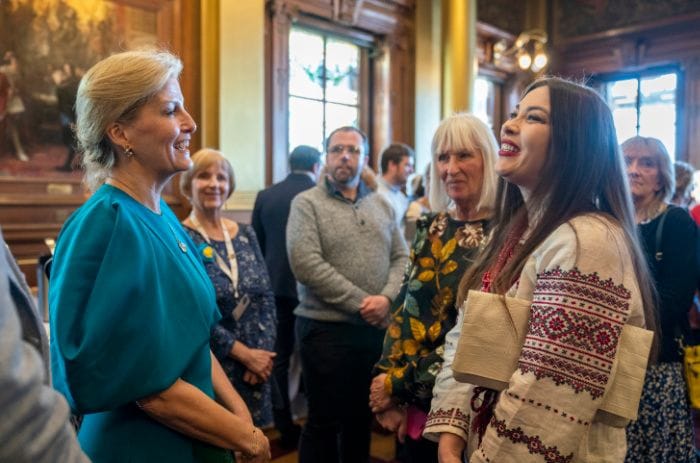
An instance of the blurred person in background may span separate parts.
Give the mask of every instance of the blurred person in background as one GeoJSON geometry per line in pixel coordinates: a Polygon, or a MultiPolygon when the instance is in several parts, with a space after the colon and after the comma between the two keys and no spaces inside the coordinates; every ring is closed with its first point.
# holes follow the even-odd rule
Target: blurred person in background
{"type": "Polygon", "coordinates": [[[277,321],[277,335],[275,347],[276,356],[274,360],[273,375],[273,413],[275,426],[280,433],[280,444],[286,448],[296,448],[302,427],[293,422],[290,404],[289,387],[290,359],[295,349],[295,339],[294,330],[295,318],[293,311],[299,303],[296,286],[296,281],[289,265],[285,235],[292,200],[298,194],[313,187],[316,183],[321,163],[320,152],[311,146],[301,145],[293,149],[289,157],[290,173],[284,180],[258,193],[252,213],[252,224],[262,251],[270,277],[275,298],[277,321]]]}
{"type": "Polygon", "coordinates": [[[393,143],[382,151],[380,162],[381,174],[378,178],[378,185],[377,192],[385,198],[392,207],[394,214],[394,218],[403,232],[405,214],[409,205],[409,198],[405,191],[408,179],[414,170],[414,163],[415,155],[413,149],[407,145],[402,143],[393,143]]]}
{"type": "Polygon", "coordinates": [[[690,211],[694,205],[694,201],[692,196],[693,186],[693,177],[695,170],[688,162],[676,161],[673,165],[675,177],[675,188],[670,203],[690,211]]]}
{"type": "Polygon", "coordinates": [[[634,205],[637,228],[658,295],[657,312],[660,328],[660,349],[658,363],[648,366],[639,411],[639,418],[627,427],[628,450],[626,461],[630,463],[642,461],[667,462],[694,462],[693,430],[683,371],[682,356],[678,343],[680,339],[687,343],[691,335],[688,314],[698,282],[698,229],[686,210],[669,203],[676,190],[673,165],[666,149],[659,139],[636,136],[622,143],[621,148],[627,167],[627,174],[634,205]]]}

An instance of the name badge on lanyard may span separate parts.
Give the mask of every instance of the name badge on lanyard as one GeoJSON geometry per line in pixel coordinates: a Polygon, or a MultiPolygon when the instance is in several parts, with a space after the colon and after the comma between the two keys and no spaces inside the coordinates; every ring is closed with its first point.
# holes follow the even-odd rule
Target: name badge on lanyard
{"type": "Polygon", "coordinates": [[[226,227],[222,218],[220,223],[223,231],[225,246],[226,246],[228,265],[227,264],[215,248],[211,245],[211,241],[206,232],[196,217],[193,211],[190,215],[190,220],[196,229],[210,246],[214,252],[217,265],[222,271],[231,281],[235,297],[238,298],[238,267],[235,253],[227,227],[226,227]]]}

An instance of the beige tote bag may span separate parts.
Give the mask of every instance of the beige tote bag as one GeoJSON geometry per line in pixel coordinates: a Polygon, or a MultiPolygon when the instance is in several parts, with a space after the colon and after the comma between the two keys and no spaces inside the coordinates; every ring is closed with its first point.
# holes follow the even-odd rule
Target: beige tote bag
{"type": "MultiPolygon", "coordinates": [[[[528,327],[531,301],[494,294],[471,290],[464,304],[465,314],[452,368],[456,380],[500,391],[506,388],[516,369],[528,327]]],[[[626,324],[622,331],[619,348],[613,368],[613,382],[595,419],[617,427],[625,427],[629,420],[636,420],[653,335],[651,331],[626,324]]]]}

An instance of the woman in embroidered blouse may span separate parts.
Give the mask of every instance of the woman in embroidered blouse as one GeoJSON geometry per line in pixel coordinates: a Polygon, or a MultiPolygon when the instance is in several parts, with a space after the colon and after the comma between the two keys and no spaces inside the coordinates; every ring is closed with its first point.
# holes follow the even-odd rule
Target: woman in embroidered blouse
{"type": "Polygon", "coordinates": [[[276,324],[274,297],[264,260],[252,227],[222,217],[222,208],[234,190],[235,184],[233,168],[221,152],[203,148],[192,156],[193,167],[181,176],[180,183],[181,191],[193,205],[192,214],[183,222],[205,263],[206,270],[215,287],[217,304],[222,318],[212,332],[211,347],[235,388],[242,396],[250,411],[257,426],[272,425],[271,386],[269,380],[273,365],[276,324]]]}
{"type": "Polygon", "coordinates": [[[600,96],[589,88],[556,78],[546,78],[530,84],[510,118],[503,124],[496,172],[504,179],[499,185],[494,223],[489,245],[461,281],[457,301],[462,307],[456,326],[446,337],[445,362],[436,382],[433,404],[424,436],[438,440],[441,462],[461,462],[464,450],[470,462],[508,462],[623,461],[626,449],[624,427],[599,410],[614,378],[620,336],[624,325],[653,326],[651,283],[636,237],[632,209],[610,110],[600,96]],[[493,293],[501,303],[490,310],[506,310],[506,296],[524,300],[529,320],[515,370],[501,393],[454,381],[451,368],[460,334],[467,340],[485,334],[473,330],[460,333],[462,321],[472,302],[493,293]]]}
{"type": "Polygon", "coordinates": [[[436,212],[420,217],[401,291],[391,307],[391,321],[386,334],[382,356],[375,368],[376,376],[372,384],[370,398],[372,408],[381,424],[397,433],[402,442],[407,429],[406,457],[415,462],[437,461],[437,446],[420,436],[430,404],[435,376],[442,361],[442,349],[445,335],[454,325],[457,313],[454,301],[460,277],[473,261],[486,235],[496,190],[496,177],[493,166],[496,158],[497,145],[491,130],[475,116],[463,113],[447,117],[438,127],[432,141],[430,203],[436,212]]]}
{"type": "Polygon", "coordinates": [[[76,101],[78,143],[83,154],[86,182],[95,193],[65,223],[57,241],[52,270],[50,295],[51,355],[54,386],[65,395],[74,414],[84,415],[78,436],[82,447],[94,463],[149,462],[195,463],[207,458],[221,462],[233,460],[228,448],[247,452],[246,461],[269,461],[269,444],[260,430],[254,427],[249,412],[209,349],[210,330],[218,320],[214,291],[191,241],[160,194],[173,175],[190,167],[189,142],[197,126],[185,109],[178,78],[183,63],[168,52],[136,51],[115,54],[94,65],[81,80],[76,101]]]}
{"type": "Polygon", "coordinates": [[[688,315],[698,280],[698,263],[697,259],[698,229],[685,209],[668,204],[675,188],[673,166],[664,145],[655,138],[634,137],[620,145],[626,162],[630,187],[635,208],[635,215],[646,258],[652,273],[659,297],[658,314],[661,331],[659,362],[648,369],[640,407],[640,418],[628,426],[628,462],[648,461],[661,462],[694,462],[693,441],[693,429],[683,373],[682,359],[677,340],[681,335],[687,342],[690,331],[688,315]]]}

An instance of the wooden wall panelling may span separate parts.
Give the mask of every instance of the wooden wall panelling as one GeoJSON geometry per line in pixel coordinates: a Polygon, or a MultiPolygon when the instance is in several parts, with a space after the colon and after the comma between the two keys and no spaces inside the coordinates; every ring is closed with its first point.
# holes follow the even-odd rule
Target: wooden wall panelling
{"type": "Polygon", "coordinates": [[[413,146],[414,134],[415,83],[415,68],[414,59],[415,55],[414,32],[412,27],[399,28],[396,33],[389,36],[390,64],[390,86],[389,90],[390,102],[390,112],[393,120],[391,142],[403,142],[413,146]]]}
{"type": "Polygon", "coordinates": [[[270,2],[278,5],[282,3],[302,14],[321,18],[341,26],[348,26],[380,35],[389,34],[395,31],[398,24],[412,21],[410,15],[414,7],[414,0],[270,0],[270,2]]]}
{"type": "Polygon", "coordinates": [[[596,35],[600,36],[616,34],[651,23],[660,25],[665,22],[673,23],[680,17],[691,18],[700,12],[700,2],[693,0],[573,0],[548,0],[552,19],[551,35],[554,41],[558,43],[563,39],[585,36],[590,37],[596,35]]]}
{"type": "Polygon", "coordinates": [[[700,152],[694,148],[700,141],[700,30],[696,27],[700,19],[700,12],[679,17],[666,18],[650,23],[627,27],[589,35],[562,39],[555,44],[556,56],[553,65],[553,73],[576,78],[587,77],[593,74],[604,74],[635,71],[658,66],[672,65],[678,67],[683,74],[682,88],[680,105],[684,108],[678,123],[681,132],[677,145],[678,158],[690,161],[695,167],[700,167],[700,152]]]}
{"type": "Polygon", "coordinates": [[[477,56],[479,67],[479,74],[487,76],[502,83],[513,75],[519,69],[516,65],[515,60],[512,56],[501,57],[496,61],[493,50],[495,44],[500,41],[505,41],[507,47],[511,47],[515,41],[516,37],[512,34],[487,23],[481,21],[477,21],[477,56]]]}
{"type": "Polygon", "coordinates": [[[267,120],[267,129],[266,170],[265,181],[267,185],[280,180],[286,176],[287,170],[288,118],[288,102],[289,56],[288,38],[293,18],[299,15],[296,8],[285,1],[269,1],[266,5],[268,15],[266,37],[266,47],[269,51],[267,65],[266,98],[269,110],[267,120]]]}
{"type": "Polygon", "coordinates": [[[36,286],[36,268],[39,256],[49,252],[45,239],[55,239],[68,216],[85,201],[88,195],[83,189],[79,178],[24,178],[0,177],[0,221],[4,237],[25,275],[30,286],[36,286]]]}
{"type": "Polygon", "coordinates": [[[697,27],[700,14],[676,18],[667,18],[657,22],[584,36],[563,39],[553,44],[559,56],[554,70],[565,75],[575,75],[584,72],[594,73],[614,72],[672,63],[687,59],[691,59],[700,53],[700,31],[697,27]]]}
{"type": "Polygon", "coordinates": [[[499,133],[502,125],[505,121],[506,117],[519,101],[521,93],[525,86],[532,81],[533,77],[530,73],[520,70],[512,56],[506,56],[495,59],[493,48],[498,41],[504,41],[507,48],[511,47],[516,40],[516,36],[493,25],[477,20],[477,57],[479,65],[478,74],[489,78],[499,84],[499,90],[495,92],[493,122],[493,130],[498,140],[500,137],[499,133]]]}
{"type": "Polygon", "coordinates": [[[686,160],[697,168],[700,168],[700,135],[700,56],[685,61],[684,69],[685,73],[685,96],[684,100],[685,118],[685,129],[686,137],[685,142],[679,146],[679,153],[685,152],[687,155],[686,160]]]}
{"type": "MultiPolygon", "coordinates": [[[[0,176],[0,225],[6,240],[31,286],[36,286],[36,266],[39,256],[48,252],[45,239],[56,238],[64,222],[89,196],[83,188],[79,177],[53,177],[49,174],[35,177],[21,177],[0,176]]],[[[201,112],[199,93],[199,2],[187,2],[180,0],[118,0],[121,4],[156,13],[157,35],[159,44],[170,49],[180,56],[184,64],[181,84],[188,110],[197,121],[201,112]]],[[[178,215],[183,218],[187,211],[187,203],[180,194],[176,183],[167,187],[163,197],[178,215]]],[[[195,134],[191,149],[195,150],[199,145],[199,136],[195,134]]]]}

